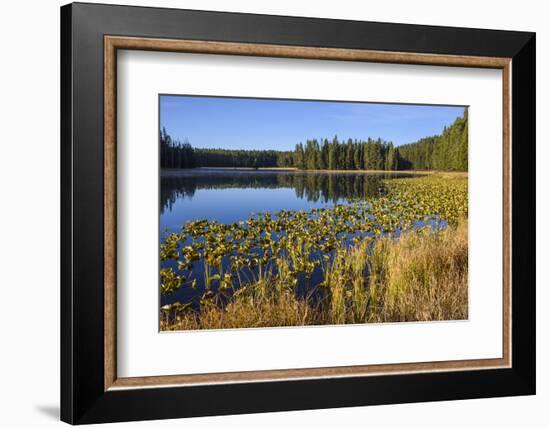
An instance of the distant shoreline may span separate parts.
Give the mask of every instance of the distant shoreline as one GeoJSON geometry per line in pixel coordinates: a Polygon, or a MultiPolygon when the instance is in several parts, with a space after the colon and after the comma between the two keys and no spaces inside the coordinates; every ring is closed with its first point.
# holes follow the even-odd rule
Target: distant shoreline
{"type": "Polygon", "coordinates": [[[295,168],[283,167],[262,167],[258,168],[238,167],[199,167],[197,168],[180,169],[172,168],[161,168],[161,176],[167,177],[172,176],[184,176],[191,172],[208,172],[212,173],[233,172],[241,172],[245,173],[252,172],[262,173],[271,172],[286,172],[291,173],[295,172],[306,173],[347,174],[381,174],[424,175],[436,175],[462,177],[468,177],[468,171],[449,171],[427,170],[325,170],[311,169],[303,170],[295,168]]]}

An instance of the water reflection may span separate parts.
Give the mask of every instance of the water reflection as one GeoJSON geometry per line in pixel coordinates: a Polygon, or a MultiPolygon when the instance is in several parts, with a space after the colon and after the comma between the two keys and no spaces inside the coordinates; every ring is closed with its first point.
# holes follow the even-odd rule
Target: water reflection
{"type": "MultiPolygon", "coordinates": [[[[331,173],[280,171],[243,171],[212,169],[197,169],[186,171],[164,171],[161,176],[160,204],[161,216],[166,210],[171,211],[175,203],[180,199],[187,198],[192,199],[198,190],[247,189],[294,189],[295,197],[313,203],[333,204],[343,200],[381,195],[384,191],[382,178],[411,177],[411,174],[388,173],[378,174],[344,173],[331,173]]],[[[238,198],[238,194],[232,195],[238,198]]]]}

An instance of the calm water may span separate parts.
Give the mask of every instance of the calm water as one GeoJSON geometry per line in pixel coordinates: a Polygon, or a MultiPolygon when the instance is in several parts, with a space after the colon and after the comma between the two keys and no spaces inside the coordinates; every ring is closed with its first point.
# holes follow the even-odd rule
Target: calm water
{"type": "Polygon", "coordinates": [[[346,203],[351,199],[377,195],[381,191],[383,178],[402,177],[411,177],[410,174],[310,173],[306,172],[230,170],[201,168],[187,171],[164,171],[161,175],[160,225],[161,233],[178,231],[183,223],[191,220],[206,219],[228,224],[244,220],[254,213],[262,212],[276,212],[282,210],[309,210],[313,208],[334,206],[332,205],[346,203]]]}
{"type": "MultiPolygon", "coordinates": [[[[326,207],[348,203],[352,199],[378,195],[384,191],[382,178],[412,177],[410,174],[321,173],[313,172],[202,169],[180,171],[162,171],[161,176],[160,209],[160,240],[169,232],[178,232],[184,223],[191,220],[206,219],[229,224],[244,220],[254,213],[275,212],[282,210],[309,210],[313,208],[326,207]]],[[[199,284],[196,291],[184,287],[172,295],[161,297],[161,306],[178,300],[183,303],[191,300],[202,293],[201,283],[204,273],[199,268],[193,273],[199,284]]],[[[163,262],[163,266],[176,266],[175,263],[163,262]]]]}

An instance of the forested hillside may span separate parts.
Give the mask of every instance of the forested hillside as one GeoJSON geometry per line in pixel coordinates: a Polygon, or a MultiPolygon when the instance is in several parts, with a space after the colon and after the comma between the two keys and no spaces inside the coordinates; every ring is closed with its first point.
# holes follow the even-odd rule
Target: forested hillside
{"type": "Polygon", "coordinates": [[[331,139],[313,139],[297,144],[294,151],[258,150],[240,150],[193,148],[188,141],[182,143],[171,138],[164,128],[160,131],[161,168],[228,167],[291,167],[300,169],[347,170],[439,170],[468,171],[468,123],[467,108],[462,117],[458,117],[452,125],[445,127],[441,135],[426,137],[414,143],[398,146],[381,139],[353,140],[339,140],[336,136],[331,139]]]}
{"type": "Polygon", "coordinates": [[[415,143],[400,146],[399,149],[403,162],[402,169],[454,170],[459,171],[468,171],[468,114],[466,108],[462,117],[457,118],[451,126],[444,128],[442,135],[424,138],[415,143]]]}

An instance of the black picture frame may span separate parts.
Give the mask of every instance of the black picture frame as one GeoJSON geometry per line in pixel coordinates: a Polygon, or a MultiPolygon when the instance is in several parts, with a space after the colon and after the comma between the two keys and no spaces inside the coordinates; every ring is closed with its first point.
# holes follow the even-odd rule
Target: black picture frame
{"type": "Polygon", "coordinates": [[[535,33],[276,16],[76,3],[61,7],[61,420],[77,424],[354,406],[535,394],[535,148],[535,33]],[[109,35],[358,49],[435,54],[504,57],[512,59],[512,367],[504,369],[456,371],[340,378],[333,378],[104,391],[104,297],[102,288],[104,277],[104,184],[103,117],[104,35],[109,35]]]}

